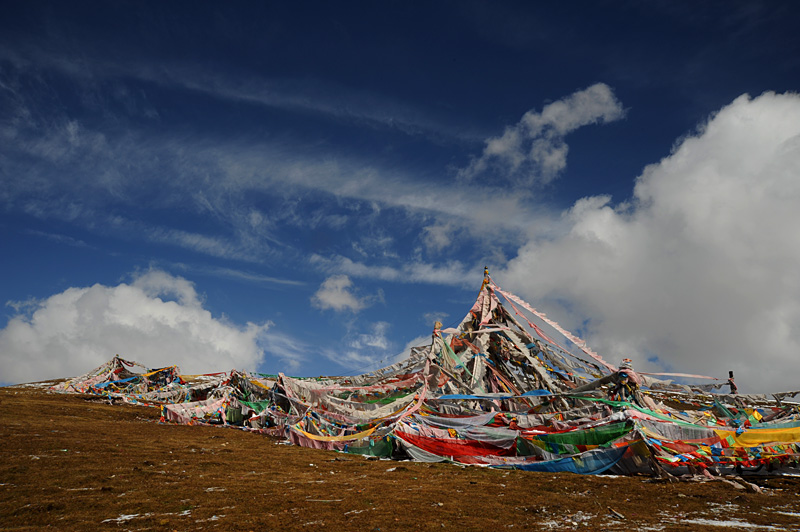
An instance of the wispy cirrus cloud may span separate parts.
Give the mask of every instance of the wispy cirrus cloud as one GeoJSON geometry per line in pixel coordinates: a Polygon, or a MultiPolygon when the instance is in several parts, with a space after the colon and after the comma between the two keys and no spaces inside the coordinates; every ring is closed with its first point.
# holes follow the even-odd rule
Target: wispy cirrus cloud
{"type": "MultiPolygon", "coordinates": [[[[383,279],[458,284],[465,268],[452,263],[435,266],[426,262],[424,254],[439,254],[450,246],[474,244],[484,255],[471,258],[485,263],[486,255],[506,260],[500,248],[521,245],[531,233],[546,234],[564,225],[555,212],[534,200],[527,189],[491,187],[478,181],[453,186],[433,168],[427,176],[354,153],[342,154],[294,141],[231,138],[186,131],[176,124],[164,129],[122,121],[131,127],[110,127],[108,122],[87,120],[65,115],[34,123],[16,122],[5,129],[8,174],[25,174],[27,179],[4,179],[0,187],[5,206],[37,217],[66,220],[99,233],[116,231],[119,235],[191,250],[206,256],[260,263],[278,256],[302,257],[304,251],[294,248],[295,232],[323,229],[346,234],[349,230],[367,228],[351,248],[364,262],[345,259],[343,249],[313,256],[312,264],[326,272],[383,279]],[[418,240],[411,265],[393,266],[401,255],[377,228],[392,228],[404,224],[418,240]],[[174,211],[186,220],[177,224],[174,211]],[[375,256],[377,246],[383,246],[380,257],[375,256]]],[[[565,134],[584,124],[612,120],[620,106],[607,86],[599,84],[545,107],[540,113],[530,112],[508,131],[551,143],[541,149],[557,152],[565,134]]],[[[298,98],[296,87],[282,92],[234,80],[195,78],[190,67],[171,68],[165,73],[152,66],[118,65],[104,69],[101,57],[86,62],[86,68],[99,70],[98,76],[141,79],[192,90],[218,93],[221,100],[268,100],[284,92],[298,98]]],[[[472,161],[473,171],[498,161],[514,164],[514,150],[493,150],[472,161]]],[[[59,68],[53,60],[37,58],[44,68],[59,68]]],[[[308,98],[315,106],[327,106],[325,98],[308,98]]],[[[81,69],[68,68],[62,74],[80,77],[81,69]]],[[[496,147],[506,142],[500,137],[489,143],[496,147]]],[[[14,92],[24,104],[26,96],[17,88],[14,92]]],[[[546,160],[534,154],[527,162],[546,160]]]]}
{"type": "Polygon", "coordinates": [[[284,248],[282,233],[289,227],[329,227],[339,231],[356,218],[364,220],[364,211],[374,219],[395,208],[417,223],[434,220],[427,234],[430,249],[442,249],[448,233],[460,229],[480,238],[501,235],[506,227],[527,231],[532,227],[548,227],[546,208],[532,210],[518,192],[488,189],[479,185],[457,187],[422,180],[397,168],[380,168],[354,157],[319,155],[310,156],[299,146],[179,137],[164,133],[153,135],[134,130],[112,134],[97,132],[73,120],[72,125],[39,131],[19,130],[6,145],[8,179],[3,180],[0,191],[7,209],[20,210],[37,217],[70,221],[99,230],[126,229],[125,233],[156,242],[168,243],[213,256],[257,260],[273,247],[284,248]],[[149,212],[181,212],[217,221],[217,234],[203,234],[170,225],[157,226],[133,215],[143,207],[149,212]],[[311,213],[303,202],[327,196],[362,206],[350,212],[330,212],[330,201],[311,213]],[[10,179],[24,173],[27,179],[10,179]],[[435,222],[441,216],[448,221],[435,222]]]}
{"type": "MultiPolygon", "coordinates": [[[[37,199],[25,198],[31,202],[31,212],[66,212],[67,201],[71,211],[83,209],[88,201],[110,203],[155,202],[154,208],[167,208],[181,200],[181,209],[204,209],[236,228],[242,241],[250,234],[260,241],[274,236],[273,226],[257,235],[251,223],[253,210],[239,208],[229,198],[252,191],[271,191],[273,187],[312,191],[405,209],[408,213],[451,214],[479,228],[476,234],[490,227],[530,226],[530,210],[523,207],[518,192],[434,185],[442,176],[415,176],[400,169],[376,166],[374,161],[322,152],[319,147],[238,139],[203,138],[166,123],[152,132],[140,124],[133,126],[126,117],[114,116],[114,110],[100,108],[96,111],[115,118],[117,128],[56,113],[44,120],[17,120],[6,128],[7,145],[26,162],[15,166],[12,156],[10,170],[16,173],[25,169],[28,180],[15,180],[20,185],[6,191],[12,201],[36,188],[37,199]],[[63,197],[65,188],[81,197],[63,197]],[[147,193],[156,186],[164,188],[161,194],[147,193]],[[39,160],[33,169],[29,164],[31,156],[39,160]]],[[[422,122],[430,119],[429,110],[403,110],[401,105],[341,87],[335,90],[319,89],[319,84],[286,80],[239,80],[229,73],[209,76],[208,69],[199,70],[190,65],[139,64],[107,58],[90,48],[78,60],[31,42],[3,56],[25,77],[53,71],[88,85],[113,78],[121,89],[103,93],[104,98],[121,98],[120,109],[129,109],[136,92],[125,87],[130,80],[144,80],[174,88],[208,93],[224,101],[253,101],[269,106],[311,110],[361,121],[414,126],[415,119],[402,119],[404,115],[419,117],[422,122]]],[[[21,83],[9,89],[21,117],[37,106],[21,83]]],[[[315,219],[329,225],[347,223],[341,215],[324,213],[315,218],[297,217],[308,223],[315,219]]],[[[205,244],[196,241],[189,244],[198,248],[205,244]]],[[[188,240],[176,232],[175,240],[188,240]]],[[[433,130],[436,125],[418,127],[433,130]]]]}
{"type": "Polygon", "coordinates": [[[401,266],[373,265],[362,262],[356,262],[347,257],[342,256],[324,257],[314,253],[310,259],[311,264],[323,271],[343,273],[355,277],[407,283],[425,283],[458,286],[474,286],[481,277],[476,268],[467,268],[462,263],[454,261],[441,265],[426,263],[420,261],[403,263],[401,266]]]}
{"type": "Polygon", "coordinates": [[[79,248],[90,248],[91,246],[84,241],[67,235],[34,230],[27,230],[25,233],[37,237],[41,237],[56,243],[79,248]]]}
{"type": "Polygon", "coordinates": [[[185,264],[175,265],[183,270],[191,271],[203,274],[237,280],[245,282],[266,285],[288,286],[295,287],[303,286],[307,283],[295,279],[281,278],[259,274],[249,271],[223,267],[193,266],[185,264]]]}
{"type": "MultiPolygon", "coordinates": [[[[135,81],[152,84],[166,90],[201,94],[227,104],[245,103],[253,106],[304,114],[364,127],[391,130],[412,136],[424,136],[435,142],[459,143],[478,140],[481,135],[468,124],[458,122],[455,117],[437,114],[434,109],[405,102],[357,87],[348,86],[330,79],[259,76],[247,71],[239,70],[229,64],[219,64],[217,68],[200,67],[192,62],[161,58],[142,62],[132,57],[107,56],[103,49],[88,44],[74,43],[81,51],[77,53],[44,45],[40,42],[18,40],[13,50],[9,47],[0,47],[0,58],[19,73],[42,77],[51,72],[83,86],[84,93],[95,95],[97,86],[103,83],[117,82],[116,90],[109,94],[103,94],[102,99],[112,99],[133,114],[157,120],[160,116],[157,109],[149,102],[126,88],[125,82],[135,81]]],[[[23,99],[19,98],[20,109],[24,109],[23,99]]]]}

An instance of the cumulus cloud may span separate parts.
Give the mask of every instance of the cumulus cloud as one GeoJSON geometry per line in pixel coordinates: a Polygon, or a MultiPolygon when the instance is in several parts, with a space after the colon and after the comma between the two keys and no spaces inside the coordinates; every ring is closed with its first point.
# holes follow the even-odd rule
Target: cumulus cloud
{"type": "Polygon", "coordinates": [[[592,345],[612,361],[632,356],[640,369],[682,371],[724,377],[733,369],[743,391],[800,389],[794,370],[800,343],[800,213],[800,95],[766,93],[756,98],[743,95],[715,114],[693,134],[681,139],[668,157],[646,168],[637,180],[632,201],[613,206],[608,196],[580,199],[563,216],[564,236],[528,242],[497,278],[521,288],[527,297],[561,307],[560,318],[583,330],[592,345]]]}
{"type": "MultiPolygon", "coordinates": [[[[130,284],[122,283],[116,286],[93,285],[89,287],[71,288],[40,301],[27,303],[23,306],[8,304],[19,311],[0,332],[0,373],[3,381],[16,383],[79,375],[98,366],[116,354],[152,367],[176,364],[187,374],[229,370],[233,368],[254,370],[265,354],[261,346],[279,341],[269,329],[271,323],[236,325],[215,317],[203,307],[202,300],[190,281],[158,270],[151,270],[138,275],[130,284]]],[[[288,361],[302,355],[296,351],[281,351],[288,361]]]]}
{"type": "Polygon", "coordinates": [[[490,169],[512,176],[523,186],[539,182],[547,183],[556,177],[566,166],[568,147],[564,139],[567,134],[585,125],[615,121],[623,117],[624,111],[610,87],[602,83],[598,83],[547,105],[539,112],[532,110],[526,112],[518,123],[507,127],[501,136],[488,139],[481,157],[474,158],[459,174],[462,178],[472,178],[490,169]]]}
{"type": "Polygon", "coordinates": [[[312,297],[311,302],[314,307],[324,310],[330,309],[338,312],[348,310],[356,313],[367,306],[367,300],[356,296],[352,293],[353,283],[347,275],[334,275],[324,281],[317,292],[312,297]]]}

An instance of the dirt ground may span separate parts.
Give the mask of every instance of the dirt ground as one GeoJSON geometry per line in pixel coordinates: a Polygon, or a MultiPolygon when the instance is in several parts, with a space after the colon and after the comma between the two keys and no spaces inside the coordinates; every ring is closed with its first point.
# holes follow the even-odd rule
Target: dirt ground
{"type": "Polygon", "coordinates": [[[506,530],[800,530],[800,476],[747,478],[761,488],[762,494],[720,481],[659,481],[646,477],[587,476],[497,470],[473,467],[379,460],[290,446],[271,438],[235,429],[158,424],[159,409],[110,403],[95,397],[45,393],[41,387],[0,387],[0,530],[226,530],[237,531],[298,530],[506,530]]]}

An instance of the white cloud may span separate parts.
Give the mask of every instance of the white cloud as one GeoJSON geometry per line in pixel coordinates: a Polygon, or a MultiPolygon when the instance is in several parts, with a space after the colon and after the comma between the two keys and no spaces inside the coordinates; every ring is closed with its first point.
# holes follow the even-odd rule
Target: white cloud
{"type": "Polygon", "coordinates": [[[386,335],[390,327],[389,322],[381,322],[372,323],[370,333],[366,334],[360,334],[353,340],[351,340],[349,344],[351,348],[359,350],[369,349],[376,350],[385,350],[389,348],[390,343],[386,335]]]}
{"type": "Polygon", "coordinates": [[[135,279],[131,286],[141,291],[144,296],[151,299],[167,297],[174,297],[180,306],[185,307],[197,308],[202,306],[198,295],[192,283],[184,278],[175,277],[161,270],[150,270],[135,279]]]}
{"type": "Polygon", "coordinates": [[[545,106],[540,113],[531,110],[525,113],[517,124],[507,127],[501,136],[488,139],[482,155],[472,160],[468,166],[459,173],[460,177],[470,179],[492,168],[500,173],[513,176],[519,185],[530,185],[537,181],[545,183],[555,178],[566,166],[568,147],[564,140],[565,135],[585,125],[615,121],[623,117],[624,110],[610,88],[602,83],[598,83],[545,106]]]}
{"type": "Polygon", "coordinates": [[[322,310],[331,309],[338,312],[348,310],[356,313],[367,306],[367,300],[356,297],[351,291],[353,284],[348,275],[334,275],[324,281],[317,292],[312,297],[311,301],[313,306],[322,310]]]}
{"type": "MultiPolygon", "coordinates": [[[[191,281],[156,270],[150,270],[136,277],[132,283],[107,286],[96,284],[90,287],[71,288],[34,304],[26,303],[27,313],[14,315],[0,332],[0,374],[5,382],[25,382],[80,375],[94,368],[118,354],[151,367],[176,364],[187,374],[233,369],[254,369],[263,358],[262,343],[268,345],[276,338],[268,323],[260,324],[248,323],[243,327],[215,318],[204,307],[191,281]]],[[[290,362],[300,354],[297,350],[283,353],[284,362],[290,362]]]]}
{"type": "Polygon", "coordinates": [[[636,183],[633,202],[614,206],[606,196],[580,199],[562,218],[566,231],[559,238],[530,240],[497,278],[509,286],[520,287],[525,296],[554,305],[564,302],[559,318],[585,329],[590,343],[611,361],[631,356],[641,369],[682,371],[725,377],[732,368],[743,391],[775,391],[800,388],[795,370],[800,337],[800,190],[800,95],[766,93],[755,99],[743,95],[714,115],[697,133],[680,140],[667,158],[646,168],[636,183]]]}

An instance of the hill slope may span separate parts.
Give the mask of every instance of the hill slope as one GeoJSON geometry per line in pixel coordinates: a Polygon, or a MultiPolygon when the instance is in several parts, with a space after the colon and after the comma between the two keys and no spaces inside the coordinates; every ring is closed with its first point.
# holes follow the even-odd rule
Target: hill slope
{"type": "Polygon", "coordinates": [[[111,404],[94,396],[50,394],[34,386],[0,388],[0,528],[7,530],[106,530],[381,530],[489,530],[499,528],[617,530],[714,530],[714,523],[756,530],[800,529],[800,477],[764,477],[749,479],[762,487],[762,494],[720,480],[711,482],[654,481],[644,477],[590,477],[567,474],[535,473],[435,464],[367,460],[362,457],[283,445],[277,440],[238,430],[200,426],[160,425],[158,409],[111,404]]]}

